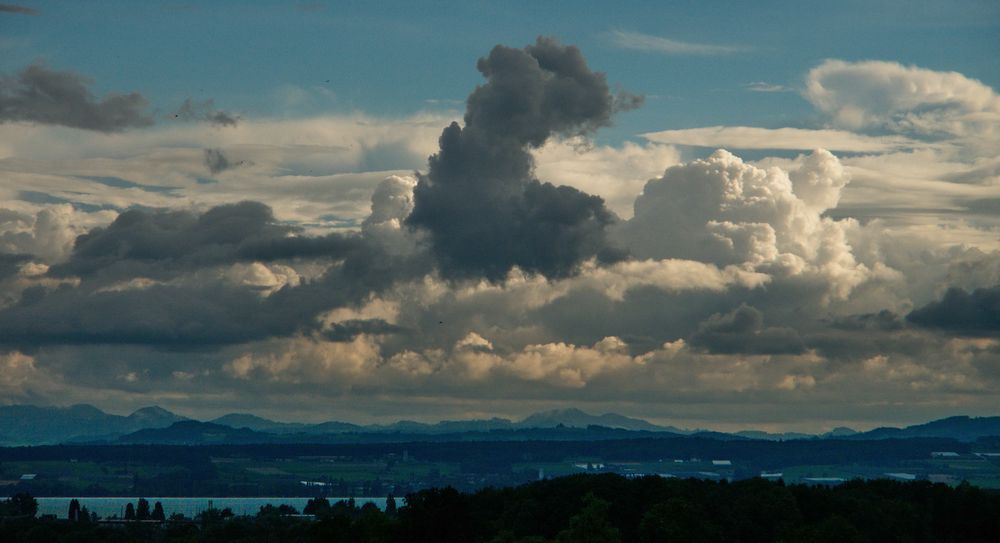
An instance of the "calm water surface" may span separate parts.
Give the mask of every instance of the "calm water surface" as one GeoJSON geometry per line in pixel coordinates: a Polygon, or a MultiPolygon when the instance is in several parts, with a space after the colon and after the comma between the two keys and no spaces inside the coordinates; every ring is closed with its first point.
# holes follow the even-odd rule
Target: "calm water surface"
{"type": "MultiPolygon", "coordinates": [[[[269,504],[274,506],[289,505],[301,512],[311,497],[259,497],[251,498],[229,497],[145,497],[152,507],[157,501],[161,502],[166,516],[176,513],[180,513],[190,518],[212,506],[218,509],[230,508],[237,515],[255,515],[262,506],[269,504]]],[[[78,497],[80,504],[103,518],[115,515],[122,519],[127,502],[135,505],[140,497],[78,497]]],[[[38,497],[38,516],[49,514],[62,518],[67,518],[69,504],[73,497],[38,497]]],[[[387,498],[367,497],[354,499],[358,507],[370,502],[384,510],[387,498]]],[[[332,497],[328,499],[331,504],[349,498],[332,497]]],[[[397,504],[402,504],[402,500],[397,498],[397,504]]]]}

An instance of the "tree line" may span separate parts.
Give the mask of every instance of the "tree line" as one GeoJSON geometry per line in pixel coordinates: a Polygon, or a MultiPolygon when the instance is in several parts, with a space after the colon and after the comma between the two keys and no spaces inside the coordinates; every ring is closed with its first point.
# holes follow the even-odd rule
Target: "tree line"
{"type": "MultiPolygon", "coordinates": [[[[91,522],[36,519],[30,513],[32,498],[22,495],[0,503],[0,540],[60,542],[255,542],[278,541],[376,543],[598,543],[744,542],[749,543],[806,542],[861,543],[903,542],[910,543],[996,543],[1000,528],[1000,494],[963,483],[955,487],[923,481],[908,482],[855,480],[834,486],[789,485],[755,478],[733,482],[651,477],[632,479],[606,474],[570,476],[509,488],[488,488],[466,493],[450,488],[429,489],[409,494],[398,507],[393,498],[382,511],[370,503],[359,507],[353,500],[331,503],[324,498],[312,499],[303,510],[304,516],[289,506],[264,506],[256,515],[239,517],[226,510],[207,510],[194,519],[172,517],[157,523],[128,522],[112,527],[91,522]]],[[[147,503],[134,506],[135,517],[156,514],[147,503]]]]}

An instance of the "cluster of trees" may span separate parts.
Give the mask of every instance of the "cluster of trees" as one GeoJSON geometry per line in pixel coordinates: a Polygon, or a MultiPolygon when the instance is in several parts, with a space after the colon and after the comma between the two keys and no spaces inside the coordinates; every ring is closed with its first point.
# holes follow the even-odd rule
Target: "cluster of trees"
{"type": "MultiPolygon", "coordinates": [[[[157,521],[161,522],[166,521],[165,513],[162,505],[158,500],[151,509],[149,502],[141,497],[136,504],[128,503],[125,508],[123,519],[127,521],[157,521]]],[[[86,506],[81,506],[80,502],[75,498],[70,501],[67,515],[67,519],[71,522],[97,522],[100,518],[96,512],[90,512],[86,506]]]]}
{"type": "MultiPolygon", "coordinates": [[[[131,503],[127,503],[124,513],[124,520],[147,521],[166,521],[165,513],[161,502],[157,501],[151,510],[148,500],[140,498],[135,506],[131,503]]],[[[71,512],[73,508],[72,502],[77,500],[71,500],[70,508],[71,512]]]]}
{"type": "Polygon", "coordinates": [[[425,490],[406,496],[405,505],[383,511],[371,505],[359,507],[351,500],[332,504],[322,497],[310,501],[302,512],[315,517],[303,518],[291,507],[263,507],[255,517],[234,517],[218,511],[192,522],[168,522],[156,526],[134,522],[115,529],[87,524],[14,518],[0,521],[0,540],[62,542],[135,542],[298,541],[370,543],[495,543],[814,542],[851,543],[899,542],[996,543],[1000,528],[1000,494],[963,484],[955,488],[927,482],[853,481],[834,487],[795,485],[752,479],[732,483],[652,477],[629,479],[607,474],[571,476],[515,487],[463,493],[451,488],[425,490]]]}
{"type": "Polygon", "coordinates": [[[18,492],[8,499],[0,502],[0,518],[7,517],[29,517],[33,518],[36,514],[38,509],[38,503],[30,494],[23,492],[18,492]]]}
{"type": "Polygon", "coordinates": [[[85,506],[81,506],[77,499],[72,499],[69,506],[67,519],[72,522],[96,522],[98,519],[96,512],[90,512],[85,506]]]}
{"type": "MultiPolygon", "coordinates": [[[[358,509],[354,498],[339,501],[331,505],[328,499],[319,497],[309,500],[303,510],[303,513],[307,515],[313,515],[321,518],[333,516],[345,516],[351,518],[357,518],[369,512],[376,512],[380,509],[371,502],[367,502],[358,509]]],[[[395,517],[398,510],[397,504],[394,496],[390,493],[387,497],[384,513],[391,517],[395,517]]]]}

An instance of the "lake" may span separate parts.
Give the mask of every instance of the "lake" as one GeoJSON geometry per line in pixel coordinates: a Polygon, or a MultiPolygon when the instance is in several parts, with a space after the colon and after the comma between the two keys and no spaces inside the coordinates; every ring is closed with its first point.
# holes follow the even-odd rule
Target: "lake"
{"type": "MultiPolygon", "coordinates": [[[[255,515],[262,506],[269,504],[276,506],[289,505],[301,512],[311,497],[256,497],[252,498],[228,497],[144,497],[150,504],[151,509],[157,501],[161,502],[166,516],[176,513],[180,513],[191,518],[212,506],[218,509],[230,508],[235,515],[255,515]]],[[[125,505],[132,502],[134,506],[140,497],[78,497],[80,504],[104,519],[116,514],[121,519],[124,515],[125,505]]],[[[67,518],[69,504],[73,497],[38,497],[38,516],[49,514],[62,518],[67,518]]],[[[369,502],[384,510],[387,498],[381,497],[354,498],[358,507],[369,502]]],[[[349,498],[331,497],[326,499],[332,504],[349,498]]],[[[397,499],[397,504],[402,505],[402,499],[397,499]]]]}

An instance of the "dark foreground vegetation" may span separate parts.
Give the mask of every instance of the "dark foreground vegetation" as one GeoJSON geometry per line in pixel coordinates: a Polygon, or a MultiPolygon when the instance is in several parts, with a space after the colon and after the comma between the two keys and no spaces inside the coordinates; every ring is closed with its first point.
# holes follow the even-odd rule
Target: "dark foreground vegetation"
{"type": "MultiPolygon", "coordinates": [[[[0,541],[57,542],[312,542],[542,543],[683,542],[936,542],[996,542],[1000,531],[1000,495],[964,483],[955,487],[927,482],[851,481],[834,487],[795,485],[751,479],[731,483],[649,477],[630,479],[610,474],[563,477],[517,487],[462,493],[452,488],[423,490],[407,496],[404,505],[381,511],[372,505],[359,508],[349,501],[331,504],[321,497],[311,501],[302,515],[288,507],[265,507],[254,517],[235,517],[228,511],[208,510],[193,520],[177,516],[161,521],[152,513],[140,514],[128,521],[99,521],[85,515],[76,515],[77,521],[34,518],[32,497],[21,495],[0,504],[0,541]]],[[[140,504],[139,511],[149,510],[148,504],[140,504]]]]}

